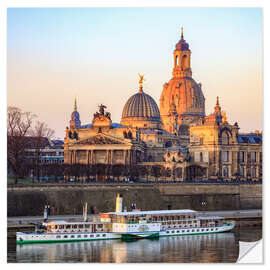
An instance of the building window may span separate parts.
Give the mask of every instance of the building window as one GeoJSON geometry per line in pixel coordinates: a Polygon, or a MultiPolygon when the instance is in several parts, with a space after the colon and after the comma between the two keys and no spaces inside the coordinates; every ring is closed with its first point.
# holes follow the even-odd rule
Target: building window
{"type": "Polygon", "coordinates": [[[260,163],[262,163],[262,152],[259,153],[260,163]]]}
{"type": "Polygon", "coordinates": [[[224,167],[223,170],[223,175],[224,177],[228,177],[228,167],[224,167]]]}
{"type": "Polygon", "coordinates": [[[200,152],[200,162],[203,162],[203,154],[204,153],[200,152]]]}
{"type": "Polygon", "coordinates": [[[239,173],[241,177],[244,177],[244,167],[240,167],[239,173]]]}
{"type": "Polygon", "coordinates": [[[239,161],[240,163],[244,163],[245,161],[245,152],[241,151],[239,153],[239,161]]]}
{"type": "Polygon", "coordinates": [[[256,167],[253,167],[251,171],[252,178],[256,178],[256,167]]]}
{"type": "Polygon", "coordinates": [[[203,143],[203,138],[200,138],[200,145],[204,144],[203,143]]]}
{"type": "Polygon", "coordinates": [[[251,152],[251,161],[252,163],[256,163],[256,152],[251,152]]]}
{"type": "Polygon", "coordinates": [[[228,162],[229,160],[229,151],[223,151],[222,154],[222,158],[223,162],[228,162]]]}

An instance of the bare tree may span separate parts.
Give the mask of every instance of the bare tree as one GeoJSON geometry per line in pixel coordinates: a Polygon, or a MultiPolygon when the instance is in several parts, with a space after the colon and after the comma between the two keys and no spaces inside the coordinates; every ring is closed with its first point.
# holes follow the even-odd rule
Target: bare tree
{"type": "Polygon", "coordinates": [[[30,129],[30,134],[33,138],[32,141],[32,146],[34,150],[34,160],[36,171],[35,169],[35,174],[38,181],[40,180],[40,169],[41,153],[43,148],[48,144],[48,140],[52,138],[54,136],[55,132],[47,126],[47,124],[43,122],[37,121],[34,127],[30,129]]]}
{"type": "Polygon", "coordinates": [[[19,178],[22,174],[26,166],[25,167],[26,160],[25,155],[25,151],[28,146],[28,142],[26,137],[29,133],[35,115],[29,112],[24,112],[20,109],[16,107],[9,106],[7,114],[7,153],[8,165],[12,170],[15,177],[15,184],[17,184],[19,178]]]}

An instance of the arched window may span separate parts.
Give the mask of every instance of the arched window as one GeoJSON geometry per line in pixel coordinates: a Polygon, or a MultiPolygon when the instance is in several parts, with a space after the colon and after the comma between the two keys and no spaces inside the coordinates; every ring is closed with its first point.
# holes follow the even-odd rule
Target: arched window
{"type": "Polygon", "coordinates": [[[175,60],[175,66],[178,66],[179,64],[179,60],[178,55],[176,55],[175,60]]]}
{"type": "Polygon", "coordinates": [[[186,69],[188,66],[187,59],[188,61],[187,55],[183,55],[182,57],[181,64],[182,70],[186,69]]]}
{"type": "Polygon", "coordinates": [[[228,145],[229,143],[229,136],[228,132],[224,131],[223,133],[222,131],[221,139],[221,143],[224,145],[228,145]]]}

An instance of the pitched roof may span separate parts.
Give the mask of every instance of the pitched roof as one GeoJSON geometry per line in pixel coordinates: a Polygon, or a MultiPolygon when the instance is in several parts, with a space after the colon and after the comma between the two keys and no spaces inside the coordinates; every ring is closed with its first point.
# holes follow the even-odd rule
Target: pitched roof
{"type": "Polygon", "coordinates": [[[257,144],[261,144],[262,142],[262,134],[248,133],[250,134],[239,134],[238,137],[238,143],[246,143],[257,144]]]}

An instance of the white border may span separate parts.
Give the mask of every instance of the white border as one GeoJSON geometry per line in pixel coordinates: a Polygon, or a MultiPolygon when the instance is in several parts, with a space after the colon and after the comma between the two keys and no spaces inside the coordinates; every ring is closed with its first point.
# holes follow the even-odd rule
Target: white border
{"type": "MultiPolygon", "coordinates": [[[[1,74],[2,89],[6,89],[6,8],[9,7],[264,7],[263,13],[264,43],[264,71],[263,73],[264,89],[263,95],[264,99],[264,127],[263,131],[264,159],[264,195],[269,191],[269,184],[267,183],[269,178],[269,170],[265,167],[269,167],[268,157],[269,153],[269,143],[268,139],[269,131],[269,118],[270,112],[269,99],[269,76],[267,72],[269,69],[269,50],[270,46],[269,39],[269,28],[270,22],[269,1],[234,0],[220,1],[196,1],[192,0],[188,1],[174,1],[170,0],[166,1],[155,0],[133,1],[108,1],[101,0],[97,1],[77,0],[35,0],[15,1],[2,0],[0,4],[0,17],[1,23],[0,38],[1,74]]],[[[1,207],[1,230],[2,243],[1,250],[1,263],[6,265],[6,256],[7,252],[5,242],[6,244],[6,180],[6,103],[6,90],[2,90],[0,99],[1,121],[1,130],[0,134],[1,148],[1,162],[0,162],[2,186],[1,191],[3,207],[1,207]]],[[[264,228],[268,226],[268,218],[266,209],[269,202],[267,196],[264,197],[264,228]]],[[[28,264],[26,267],[47,267],[47,265],[28,264]]],[[[218,267],[215,265],[206,264],[198,266],[203,268],[218,267]]],[[[106,265],[110,267],[127,267],[126,265],[106,265]]],[[[268,235],[266,234],[264,229],[264,243],[267,243],[268,235]]],[[[64,264],[65,269],[74,268],[72,264],[68,265],[64,264]]],[[[154,264],[154,268],[164,267],[164,264],[154,264]]],[[[104,265],[91,264],[91,267],[104,267],[104,265]]],[[[264,268],[267,266],[268,260],[264,256],[265,260],[264,268]]],[[[184,267],[193,267],[194,263],[189,265],[185,264],[184,267]]],[[[244,265],[245,268],[254,267],[254,265],[244,265]]],[[[80,265],[80,267],[89,267],[89,264],[80,265]]],[[[268,246],[264,244],[264,255],[268,246]]],[[[177,265],[166,265],[172,267],[180,267],[177,265]]],[[[147,267],[152,267],[148,264],[140,266],[147,267]]],[[[128,267],[137,267],[130,264],[128,267]]],[[[10,263],[7,267],[13,267],[10,263]]],[[[53,264],[48,267],[54,267],[53,264]]]]}

